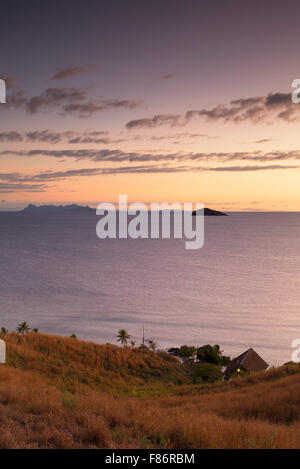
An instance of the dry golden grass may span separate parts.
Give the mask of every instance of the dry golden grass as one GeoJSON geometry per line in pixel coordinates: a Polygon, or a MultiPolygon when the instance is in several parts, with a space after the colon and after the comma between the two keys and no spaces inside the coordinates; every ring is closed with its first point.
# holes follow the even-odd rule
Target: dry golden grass
{"type": "Polygon", "coordinates": [[[173,449],[200,448],[300,448],[300,366],[287,366],[223,383],[196,386],[189,383],[185,368],[175,359],[160,354],[85,343],[80,341],[29,333],[25,338],[12,334],[6,336],[8,348],[8,364],[0,366],[0,448],[169,448],[173,449]]]}
{"type": "Polygon", "coordinates": [[[84,384],[96,389],[113,392],[131,392],[137,387],[142,389],[164,384],[172,385],[176,384],[191,383],[187,372],[178,360],[165,353],[153,353],[147,350],[143,351],[139,349],[121,348],[111,344],[101,345],[81,341],[74,339],[32,333],[22,336],[15,333],[5,335],[8,352],[7,365],[39,374],[54,381],[70,391],[74,391],[80,385],[84,384]]]}

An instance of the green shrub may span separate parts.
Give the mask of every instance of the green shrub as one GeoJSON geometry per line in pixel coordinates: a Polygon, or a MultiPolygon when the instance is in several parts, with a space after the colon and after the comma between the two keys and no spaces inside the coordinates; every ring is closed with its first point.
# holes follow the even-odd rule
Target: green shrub
{"type": "Polygon", "coordinates": [[[216,365],[208,363],[204,363],[202,364],[195,364],[193,367],[192,375],[194,384],[201,382],[205,382],[212,383],[216,381],[218,381],[222,379],[222,373],[220,367],[216,365]]]}

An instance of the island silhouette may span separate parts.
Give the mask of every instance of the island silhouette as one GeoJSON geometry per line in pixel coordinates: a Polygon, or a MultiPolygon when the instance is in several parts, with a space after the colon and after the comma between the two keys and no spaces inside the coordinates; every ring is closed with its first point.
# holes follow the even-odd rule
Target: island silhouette
{"type": "MultiPolygon", "coordinates": [[[[95,212],[95,209],[88,206],[82,206],[77,204],[63,205],[45,205],[37,206],[33,204],[30,204],[24,208],[21,212],[26,213],[30,213],[49,212],[53,213],[68,212],[95,212]]],[[[220,211],[209,209],[211,208],[206,208],[193,211],[192,214],[194,216],[198,215],[202,215],[203,211],[205,216],[226,216],[228,215],[220,211]]]]}
{"type": "Polygon", "coordinates": [[[61,205],[57,206],[53,205],[46,205],[38,206],[31,204],[28,205],[28,206],[24,208],[21,212],[30,213],[49,212],[53,213],[68,212],[95,212],[95,209],[92,208],[88,206],[83,206],[75,204],[65,205],[61,205]]]}
{"type": "Polygon", "coordinates": [[[204,209],[200,209],[192,212],[192,214],[193,216],[202,215],[204,210],[204,216],[226,216],[228,215],[220,211],[213,210],[208,208],[204,208],[204,209]]]}

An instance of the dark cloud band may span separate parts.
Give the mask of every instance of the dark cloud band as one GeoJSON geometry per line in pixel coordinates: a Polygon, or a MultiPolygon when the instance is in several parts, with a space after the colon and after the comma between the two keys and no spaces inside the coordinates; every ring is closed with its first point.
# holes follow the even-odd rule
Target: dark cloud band
{"type": "Polygon", "coordinates": [[[158,114],[150,118],[143,118],[129,121],[125,125],[126,129],[143,128],[152,128],[167,125],[172,127],[177,126],[185,126],[193,119],[199,117],[205,118],[209,121],[216,121],[240,123],[247,121],[255,124],[263,122],[271,123],[277,120],[289,122],[299,120],[300,116],[300,106],[295,105],[292,101],[291,97],[291,93],[278,93],[270,93],[266,96],[243,98],[231,101],[229,105],[220,104],[210,109],[191,110],[182,115],[168,114],[158,114]]]}
{"type": "Polygon", "coordinates": [[[135,152],[127,152],[117,149],[103,149],[74,149],[52,150],[41,149],[21,150],[4,150],[0,151],[0,156],[13,155],[24,157],[39,157],[43,156],[58,159],[64,159],[87,160],[98,163],[101,162],[113,162],[117,163],[124,162],[139,163],[144,162],[169,163],[173,162],[178,163],[207,163],[214,162],[227,163],[239,161],[240,162],[250,162],[254,164],[263,163],[276,163],[291,160],[300,160],[300,150],[290,151],[282,151],[264,152],[260,151],[248,152],[237,152],[229,153],[223,152],[201,153],[185,153],[181,152],[167,153],[151,152],[147,153],[135,152]]]}

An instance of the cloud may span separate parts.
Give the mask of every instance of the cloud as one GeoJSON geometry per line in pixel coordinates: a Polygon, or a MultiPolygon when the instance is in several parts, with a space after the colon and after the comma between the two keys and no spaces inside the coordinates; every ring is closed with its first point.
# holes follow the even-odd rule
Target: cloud
{"type": "Polygon", "coordinates": [[[159,77],[162,79],[166,79],[166,80],[174,78],[174,75],[170,73],[166,74],[164,74],[159,77]]]}
{"type": "Polygon", "coordinates": [[[291,93],[283,93],[278,92],[274,93],[270,93],[266,96],[242,98],[230,101],[229,105],[220,104],[210,109],[190,110],[181,115],[167,114],[158,114],[153,117],[148,117],[130,121],[125,124],[126,129],[139,128],[152,128],[167,125],[171,127],[178,126],[185,126],[193,119],[200,117],[206,118],[209,121],[218,121],[239,123],[248,121],[255,124],[263,122],[268,123],[272,123],[277,120],[281,121],[290,122],[296,121],[300,119],[300,105],[294,104],[291,99],[291,93]]]}
{"type": "Polygon", "coordinates": [[[245,165],[223,166],[205,166],[185,165],[171,166],[166,163],[159,163],[157,164],[145,164],[121,166],[71,169],[63,171],[56,171],[50,170],[32,174],[21,174],[17,172],[9,173],[0,173],[0,193],[33,192],[45,192],[52,188],[51,183],[57,183],[63,180],[70,179],[77,179],[80,177],[86,177],[125,174],[166,174],[192,172],[251,172],[277,170],[299,169],[300,165],[283,165],[277,164],[269,165],[245,165]]]}
{"type": "Polygon", "coordinates": [[[22,181],[26,182],[40,182],[55,181],[60,179],[75,178],[81,176],[93,176],[101,173],[101,169],[97,168],[84,168],[82,169],[73,170],[59,171],[51,171],[41,172],[32,176],[28,176],[21,178],[22,181]]]}
{"type": "Polygon", "coordinates": [[[57,68],[55,73],[52,77],[51,80],[59,80],[68,78],[82,74],[86,74],[94,68],[93,66],[72,66],[68,67],[62,68],[57,68]]]}
{"type": "Polygon", "coordinates": [[[267,165],[263,166],[259,165],[255,166],[256,165],[251,165],[247,166],[242,166],[218,167],[206,168],[205,171],[216,171],[227,172],[225,171],[234,172],[256,171],[275,170],[292,169],[296,169],[300,167],[299,165],[267,165]]]}
{"type": "Polygon", "coordinates": [[[113,139],[106,137],[97,138],[95,137],[91,137],[87,135],[83,136],[80,136],[70,139],[68,143],[71,144],[113,144],[120,143],[126,141],[126,139],[113,139]]]}
{"type": "Polygon", "coordinates": [[[4,150],[0,152],[0,156],[8,155],[12,154],[17,156],[28,157],[41,157],[39,156],[52,157],[58,159],[64,159],[69,158],[78,160],[89,160],[95,162],[105,162],[109,161],[114,162],[123,162],[127,161],[131,162],[152,161],[156,162],[165,161],[172,161],[180,159],[191,159],[192,154],[188,155],[183,155],[179,153],[163,154],[130,152],[126,152],[116,149],[102,149],[98,150],[86,149],[74,149],[54,150],[33,149],[29,150],[4,150]]]}
{"type": "Polygon", "coordinates": [[[224,122],[238,122],[250,121],[253,123],[266,122],[270,123],[276,120],[280,120],[288,122],[294,121],[300,119],[300,106],[295,105],[291,99],[291,93],[278,93],[270,93],[266,96],[243,98],[231,101],[229,105],[219,105],[211,109],[205,109],[188,111],[185,116],[187,121],[197,116],[206,117],[208,121],[216,121],[220,120],[224,122]]]}
{"type": "MultiPolygon", "coordinates": [[[[293,169],[299,168],[299,166],[293,165],[280,165],[258,166],[239,166],[217,167],[185,166],[172,167],[165,165],[142,165],[140,166],[130,166],[120,167],[102,168],[98,170],[98,174],[107,175],[108,174],[135,173],[167,173],[190,172],[220,172],[218,171],[237,172],[253,171],[268,170],[293,169]]],[[[88,174],[90,175],[97,174],[97,172],[93,173],[88,174]]]]}
{"type": "Polygon", "coordinates": [[[98,138],[86,136],[78,136],[69,140],[69,144],[106,144],[111,143],[111,139],[104,137],[98,138]]]}
{"type": "Polygon", "coordinates": [[[150,140],[156,141],[169,140],[178,139],[182,139],[189,138],[187,139],[202,138],[208,138],[212,139],[217,137],[212,137],[207,134],[201,134],[183,133],[177,133],[173,135],[154,136],[150,137],[150,140]]]}
{"type": "Polygon", "coordinates": [[[74,144],[114,144],[123,142],[127,140],[123,138],[117,139],[108,138],[109,131],[85,131],[81,132],[75,131],[71,131],[59,132],[47,129],[43,130],[34,130],[21,133],[15,130],[3,132],[0,132],[0,143],[7,142],[14,142],[47,143],[56,144],[64,141],[71,145],[74,144]]]}
{"type": "MultiPolygon", "coordinates": [[[[0,173],[0,193],[28,192],[43,192],[47,189],[47,185],[40,183],[34,183],[34,176],[26,177],[20,175],[20,173],[15,172],[13,173],[0,173]]],[[[6,202],[3,199],[2,202],[6,202]]]]}
{"type": "MultiPolygon", "coordinates": [[[[218,121],[239,123],[248,121],[255,124],[263,122],[270,123],[277,121],[293,122],[300,119],[300,106],[292,102],[290,93],[284,93],[276,92],[263,96],[243,98],[232,100],[228,105],[220,104],[210,109],[190,110],[182,114],[157,114],[152,117],[142,118],[128,121],[125,125],[126,129],[154,128],[166,125],[170,127],[185,126],[193,119],[201,116],[209,121],[218,121]]],[[[75,115],[81,118],[87,118],[99,112],[111,109],[135,109],[141,107],[142,101],[130,99],[101,99],[90,95],[90,88],[60,87],[49,87],[39,95],[27,98],[24,91],[20,89],[8,94],[6,108],[16,109],[23,108],[30,114],[55,109],[62,115],[75,115]]],[[[59,74],[76,74],[81,67],[71,67],[66,69],[60,69],[59,74]]]]}
{"type": "Polygon", "coordinates": [[[154,152],[126,152],[119,149],[102,148],[100,149],[66,149],[59,150],[36,149],[26,150],[13,150],[9,149],[0,151],[0,156],[13,155],[24,157],[39,157],[43,156],[58,159],[64,159],[87,160],[98,163],[101,162],[113,162],[117,163],[124,162],[147,162],[168,163],[172,162],[179,163],[206,163],[217,162],[221,163],[242,162],[249,162],[253,164],[264,163],[269,164],[292,160],[300,161],[300,150],[290,151],[278,151],[264,152],[260,151],[248,152],[213,152],[209,153],[201,152],[180,152],[180,151],[168,153],[154,152]]]}
{"type": "MultiPolygon", "coordinates": [[[[131,110],[142,106],[142,101],[130,99],[108,99],[92,98],[90,95],[90,87],[49,87],[40,94],[32,97],[26,97],[24,90],[19,90],[8,95],[5,109],[23,109],[29,114],[33,115],[39,112],[47,112],[53,110],[57,110],[60,115],[68,115],[72,114],[82,118],[86,118],[103,111],[111,109],[127,109],[131,110]]],[[[2,106],[0,109],[4,109],[2,106]]]]}
{"type": "Polygon", "coordinates": [[[22,136],[19,132],[15,131],[10,131],[6,132],[1,132],[0,135],[0,142],[19,142],[23,141],[23,137],[22,136]]]}
{"type": "Polygon", "coordinates": [[[61,141],[66,136],[72,137],[73,133],[74,132],[63,132],[65,133],[56,132],[48,130],[43,130],[41,131],[34,131],[26,132],[26,139],[31,142],[45,142],[55,144],[61,141]]]}
{"type": "Polygon", "coordinates": [[[46,171],[29,175],[23,175],[19,173],[14,173],[0,174],[0,192],[43,192],[51,188],[48,183],[69,179],[75,179],[79,177],[88,177],[100,175],[135,174],[157,174],[195,172],[248,172],[299,169],[300,165],[267,165],[263,166],[259,165],[214,166],[210,167],[204,166],[192,166],[188,165],[172,166],[165,164],[151,165],[146,164],[142,165],[137,165],[93,168],[81,168],[76,170],[54,171],[46,171]]]}
{"type": "Polygon", "coordinates": [[[43,93],[37,96],[30,98],[26,103],[26,109],[30,114],[34,114],[43,109],[47,110],[50,108],[55,107],[66,106],[70,103],[77,101],[82,101],[87,98],[88,90],[87,88],[68,88],[59,87],[55,88],[50,88],[46,89],[43,93]]]}
{"type": "MultiPolygon", "coordinates": [[[[47,129],[42,130],[33,130],[22,133],[18,131],[14,130],[4,132],[0,132],[0,142],[21,142],[25,141],[34,143],[38,142],[55,144],[64,141],[71,145],[76,144],[102,144],[106,145],[111,144],[118,144],[130,140],[141,140],[141,136],[137,136],[130,138],[109,138],[109,131],[85,131],[81,132],[69,130],[71,131],[60,132],[47,129]]],[[[173,141],[174,140],[192,139],[201,138],[213,139],[218,138],[207,135],[209,134],[190,133],[184,132],[186,133],[177,133],[172,135],[152,136],[144,138],[142,139],[157,142],[167,140],[173,141]]],[[[180,142],[172,142],[177,144],[180,142]]]]}
{"type": "Polygon", "coordinates": [[[113,168],[105,168],[101,170],[101,174],[106,175],[110,174],[133,173],[142,173],[146,174],[151,173],[168,173],[191,172],[247,172],[251,171],[272,170],[296,169],[300,167],[296,165],[280,165],[258,166],[239,166],[217,167],[203,167],[195,166],[197,167],[185,166],[174,167],[166,166],[153,166],[145,165],[143,166],[132,166],[113,168]]]}
{"type": "Polygon", "coordinates": [[[254,141],[254,143],[259,144],[265,143],[273,141],[273,139],[262,139],[254,141]]]}
{"type": "Polygon", "coordinates": [[[152,128],[164,125],[168,125],[172,127],[177,126],[179,125],[180,117],[180,115],[166,114],[158,114],[151,118],[146,118],[134,120],[132,120],[126,123],[125,127],[128,129],[139,128],[152,128]]]}
{"type": "Polygon", "coordinates": [[[131,100],[122,100],[113,99],[109,100],[104,100],[97,102],[75,103],[66,105],[63,109],[63,114],[77,114],[79,117],[84,118],[89,117],[96,113],[109,109],[115,108],[134,109],[141,106],[141,104],[139,101],[131,100]]]}
{"type": "Polygon", "coordinates": [[[26,105],[27,100],[25,94],[24,90],[20,89],[18,90],[8,94],[6,98],[6,102],[5,107],[0,107],[1,110],[8,109],[17,109],[24,108],[26,105]]]}
{"type": "Polygon", "coordinates": [[[0,182],[0,193],[4,193],[23,192],[43,192],[46,190],[46,186],[42,184],[32,184],[12,183],[4,183],[0,182]]]}

